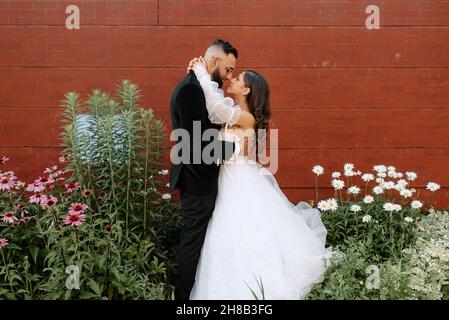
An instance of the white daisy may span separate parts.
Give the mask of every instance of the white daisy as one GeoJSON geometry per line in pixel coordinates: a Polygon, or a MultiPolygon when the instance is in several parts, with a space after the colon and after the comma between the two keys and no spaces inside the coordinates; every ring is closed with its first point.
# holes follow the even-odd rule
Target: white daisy
{"type": "Polygon", "coordinates": [[[328,211],[329,209],[328,201],[324,200],[323,200],[319,202],[317,206],[319,210],[324,211],[328,211]]]}
{"type": "Polygon", "coordinates": [[[393,204],[393,210],[397,212],[401,211],[402,209],[401,205],[397,204],[393,204]]]}
{"type": "Polygon", "coordinates": [[[417,174],[414,172],[406,172],[407,179],[410,181],[414,181],[417,177],[417,174]]]}
{"type": "Polygon", "coordinates": [[[335,190],[342,190],[344,188],[345,184],[343,180],[333,179],[332,182],[332,186],[333,186],[335,190]]]}
{"type": "Polygon", "coordinates": [[[387,169],[385,165],[376,165],[372,168],[379,173],[383,173],[387,172],[387,169]]]}
{"type": "Polygon", "coordinates": [[[171,199],[171,194],[167,193],[163,194],[162,195],[162,199],[167,200],[171,199]]]}
{"type": "Polygon", "coordinates": [[[374,197],[370,195],[368,195],[364,197],[363,202],[367,204],[369,204],[373,202],[374,201],[374,197]]]}
{"type": "Polygon", "coordinates": [[[422,202],[418,201],[419,200],[415,200],[411,202],[411,207],[414,209],[419,209],[423,206],[422,202]]]}
{"type": "Polygon", "coordinates": [[[360,191],[361,189],[360,188],[356,186],[351,186],[353,187],[348,188],[348,194],[352,194],[357,195],[360,191]]]}
{"type": "Polygon", "coordinates": [[[389,177],[394,178],[396,177],[396,172],[394,171],[388,171],[387,174],[389,177]]]}
{"type": "Polygon", "coordinates": [[[388,212],[396,210],[395,209],[394,204],[389,202],[388,202],[383,205],[383,209],[388,212]]]}
{"type": "Polygon", "coordinates": [[[356,173],[356,175],[360,175],[358,176],[362,175],[362,173],[359,169],[356,173]]]}
{"type": "Polygon", "coordinates": [[[362,178],[362,180],[366,182],[373,181],[374,179],[374,175],[369,173],[365,174],[363,174],[361,178],[362,178]]]}
{"type": "Polygon", "coordinates": [[[400,173],[400,171],[397,175],[398,178],[403,178],[403,173],[400,173]]]}
{"type": "Polygon", "coordinates": [[[396,184],[399,185],[403,186],[401,187],[405,187],[409,184],[408,183],[405,179],[402,179],[398,180],[396,184]]]}
{"type": "Polygon", "coordinates": [[[355,172],[348,170],[347,172],[345,169],[344,174],[345,176],[350,177],[354,176],[355,174],[355,172]]]}
{"type": "Polygon", "coordinates": [[[336,199],[332,198],[331,198],[327,200],[329,208],[329,210],[334,211],[336,211],[338,208],[338,204],[336,199]]]}
{"type": "Polygon", "coordinates": [[[315,173],[318,176],[323,174],[324,173],[324,169],[323,167],[319,165],[315,165],[312,170],[314,174],[315,173]]]}
{"type": "Polygon", "coordinates": [[[372,220],[372,219],[371,215],[364,215],[362,218],[362,222],[367,223],[371,222],[372,220]]]}
{"type": "Polygon", "coordinates": [[[393,166],[389,166],[388,165],[387,170],[395,172],[393,171],[396,171],[396,168],[393,166]]]}
{"type": "Polygon", "coordinates": [[[409,223],[413,222],[413,218],[412,218],[408,216],[404,218],[405,221],[409,223]]]}
{"type": "Polygon", "coordinates": [[[436,183],[432,182],[429,182],[426,187],[426,189],[431,191],[434,192],[438,190],[439,188],[440,190],[440,185],[436,183]]]}
{"type": "Polygon", "coordinates": [[[395,186],[395,185],[394,181],[389,181],[384,183],[384,187],[386,190],[390,190],[394,188],[395,186]]]}
{"type": "Polygon", "coordinates": [[[400,191],[400,195],[404,197],[405,198],[407,198],[412,197],[412,193],[411,190],[407,189],[403,189],[400,191]]]}
{"type": "Polygon", "coordinates": [[[383,178],[387,177],[387,174],[384,172],[381,172],[377,173],[377,176],[381,178],[383,178]]]}
{"type": "Polygon", "coordinates": [[[362,210],[361,206],[359,205],[352,205],[350,209],[352,212],[356,213],[362,210]]]}
{"type": "Polygon", "coordinates": [[[354,168],[354,164],[348,163],[347,162],[344,166],[344,171],[352,171],[354,168]]]}
{"type": "Polygon", "coordinates": [[[386,181],[382,178],[376,178],[376,182],[379,184],[381,184],[386,181]]]}
{"type": "Polygon", "coordinates": [[[339,178],[341,175],[341,173],[339,172],[333,172],[332,174],[332,178],[339,178]]]}
{"type": "Polygon", "coordinates": [[[382,187],[381,186],[377,186],[373,188],[373,192],[377,195],[379,195],[383,193],[384,191],[382,187]]]}
{"type": "Polygon", "coordinates": [[[165,169],[160,171],[159,170],[159,174],[164,175],[168,175],[169,174],[169,170],[165,169]]]}

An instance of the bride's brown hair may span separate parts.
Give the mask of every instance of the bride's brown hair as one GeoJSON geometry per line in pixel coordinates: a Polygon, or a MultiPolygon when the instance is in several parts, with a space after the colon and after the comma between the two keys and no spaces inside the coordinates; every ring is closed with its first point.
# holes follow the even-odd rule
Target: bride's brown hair
{"type": "Polygon", "coordinates": [[[265,136],[269,126],[269,121],[271,117],[270,100],[270,88],[267,80],[260,74],[252,70],[246,70],[244,74],[244,82],[246,87],[250,89],[247,99],[250,113],[255,117],[255,128],[256,160],[258,162],[259,146],[263,150],[265,140],[265,136]],[[263,129],[262,136],[259,136],[259,129],[263,129]]]}

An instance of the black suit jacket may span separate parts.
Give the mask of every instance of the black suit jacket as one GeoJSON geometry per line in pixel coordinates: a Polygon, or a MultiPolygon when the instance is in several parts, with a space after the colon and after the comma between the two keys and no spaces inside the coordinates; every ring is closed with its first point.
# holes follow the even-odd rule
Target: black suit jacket
{"type": "MultiPolygon", "coordinates": [[[[170,185],[172,189],[178,189],[189,193],[203,195],[212,195],[218,192],[218,183],[219,167],[216,163],[218,158],[220,163],[229,159],[233,154],[235,147],[234,143],[225,141],[218,140],[217,135],[222,125],[212,124],[208,117],[204,93],[193,71],[191,71],[178,85],[175,89],[171,97],[170,106],[172,125],[173,130],[178,129],[184,129],[189,133],[190,141],[187,148],[180,148],[180,144],[181,138],[178,138],[174,153],[178,153],[182,158],[183,152],[189,152],[189,163],[176,164],[172,163],[170,181],[170,185]],[[201,154],[206,146],[211,143],[215,146],[215,152],[211,152],[215,160],[215,163],[210,164],[204,163],[203,158],[198,154],[199,150],[193,147],[194,139],[200,139],[206,129],[215,129],[215,134],[209,139],[205,141],[201,141],[201,154]],[[193,137],[193,124],[195,120],[201,122],[201,137],[193,137]],[[195,152],[197,157],[201,157],[201,163],[195,164],[193,163],[195,152]]],[[[212,150],[212,145],[209,145],[208,150],[212,150]]]]}

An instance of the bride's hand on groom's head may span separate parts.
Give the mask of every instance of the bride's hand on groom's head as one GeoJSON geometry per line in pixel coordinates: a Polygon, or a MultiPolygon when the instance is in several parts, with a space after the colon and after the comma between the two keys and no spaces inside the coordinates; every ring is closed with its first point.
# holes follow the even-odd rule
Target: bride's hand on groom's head
{"type": "Polygon", "coordinates": [[[198,62],[199,58],[197,57],[193,58],[189,63],[187,69],[187,73],[189,73],[189,71],[193,69],[194,65],[198,62]]]}
{"type": "Polygon", "coordinates": [[[202,56],[192,59],[189,63],[187,69],[187,73],[189,73],[191,69],[192,70],[195,65],[195,64],[199,63],[203,64],[203,65],[207,70],[207,64],[203,57],[202,56]]]}
{"type": "Polygon", "coordinates": [[[197,59],[196,57],[192,59],[189,63],[187,69],[187,73],[189,73],[190,69],[191,71],[195,63],[198,58],[197,59]]]}

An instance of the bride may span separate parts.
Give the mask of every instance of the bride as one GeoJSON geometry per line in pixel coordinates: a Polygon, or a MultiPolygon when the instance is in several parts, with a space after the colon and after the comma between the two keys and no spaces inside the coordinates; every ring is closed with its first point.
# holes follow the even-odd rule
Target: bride
{"type": "Polygon", "coordinates": [[[206,71],[206,61],[202,58],[197,58],[192,60],[189,66],[194,72],[203,89],[209,116],[212,122],[219,123],[227,122],[225,128],[220,131],[220,138],[241,142],[247,152],[225,162],[220,169],[218,192],[215,209],[209,223],[196,274],[195,283],[190,295],[190,299],[301,299],[309,292],[312,286],[322,280],[329,252],[325,247],[326,230],[320,218],[320,212],[304,202],[293,206],[282,192],[272,174],[257,162],[257,156],[262,148],[256,136],[257,129],[267,129],[270,117],[269,86],[264,77],[253,71],[245,71],[232,80],[227,92],[233,99],[226,97],[206,71]]]}

